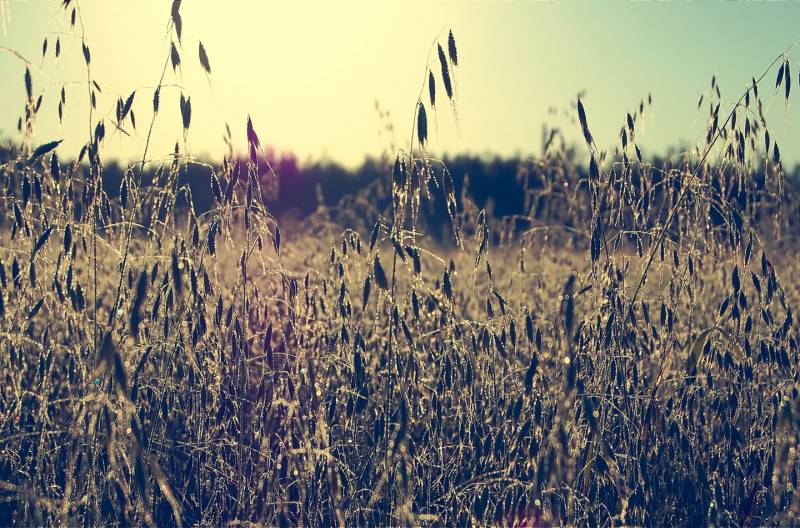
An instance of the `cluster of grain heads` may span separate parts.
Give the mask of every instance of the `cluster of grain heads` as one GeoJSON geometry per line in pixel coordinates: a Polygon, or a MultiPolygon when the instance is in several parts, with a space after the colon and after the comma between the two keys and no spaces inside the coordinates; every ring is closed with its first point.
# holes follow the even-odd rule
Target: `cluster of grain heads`
{"type": "MultiPolygon", "coordinates": [[[[436,76],[430,67],[426,69],[422,90],[415,106],[412,140],[408,153],[401,152],[396,156],[391,175],[392,220],[390,229],[393,233],[393,242],[396,243],[405,236],[415,237],[420,205],[423,197],[430,199],[441,189],[455,240],[459,247],[463,247],[461,232],[461,221],[456,198],[456,189],[453,178],[443,161],[433,159],[428,155],[429,142],[429,113],[422,99],[427,82],[429,101],[431,110],[436,111],[436,76]],[[415,157],[414,152],[415,136],[421,153],[415,157]]],[[[449,58],[440,44],[436,43],[441,69],[441,75],[446,94],[455,112],[455,100],[451,75],[458,61],[454,38],[451,31],[448,37],[449,58]]],[[[402,251],[395,254],[402,255],[402,251]]]]}
{"type": "MultiPolygon", "coordinates": [[[[436,42],[438,59],[440,70],[440,78],[445,90],[445,94],[452,106],[454,114],[457,118],[455,103],[454,80],[452,75],[458,63],[458,58],[456,44],[452,31],[449,31],[446,45],[448,50],[447,55],[440,43],[436,42]]],[[[417,102],[417,106],[415,110],[416,122],[416,133],[420,148],[424,153],[428,134],[428,124],[426,108],[420,96],[417,102]]],[[[427,82],[430,107],[435,111],[436,107],[436,77],[429,64],[423,83],[422,93],[427,82]]]]}
{"type": "MultiPolygon", "coordinates": [[[[596,147],[580,100],[578,118],[591,154],[588,172],[553,145],[531,166],[521,168],[532,212],[525,219],[502,223],[467,199],[457,203],[455,180],[443,163],[401,152],[391,170],[391,211],[379,210],[369,239],[319,213],[308,222],[318,234],[290,232],[286,241],[263,203],[262,146],[251,119],[246,120],[248,162],[227,158],[209,174],[213,204],[204,215],[194,210],[189,189],[178,184],[187,159],[183,152],[145,177],[144,162],[125,174],[118,197],[108,195],[100,180],[103,127],[97,126],[76,162],[59,162],[57,140],[22,152],[0,167],[0,186],[4,190],[0,255],[0,424],[0,500],[0,525],[125,525],[541,525],[796,524],[798,511],[797,400],[798,334],[792,308],[798,297],[795,267],[770,246],[794,240],[761,238],[773,226],[797,220],[797,210],[776,211],[779,179],[757,188],[753,164],[706,163],[707,149],[717,140],[738,150],[764,128],[766,161],[779,155],[763,122],[734,111],[726,121],[713,94],[708,140],[697,157],[653,168],[635,146],[644,104],[625,116],[619,161],[596,147]],[[416,215],[421,199],[440,190],[459,246],[448,250],[428,242],[416,215]],[[528,225],[522,235],[508,225],[528,225]],[[633,144],[637,162],[626,159],[633,144]]],[[[425,72],[431,109],[435,109],[437,75],[451,102],[458,57],[452,33],[437,49],[439,67],[425,72]]],[[[182,21],[176,0],[169,17],[177,39],[164,63],[179,68],[182,21]]],[[[134,92],[117,100],[116,125],[134,124],[134,92]]],[[[414,126],[419,142],[429,141],[425,104],[418,100],[414,126]]],[[[760,105],[755,78],[743,104],[760,105]]],[[[181,96],[183,127],[189,129],[191,105],[181,96]]],[[[210,74],[208,58],[199,44],[200,67],[210,74]]]]}
{"type": "MultiPolygon", "coordinates": [[[[18,390],[36,381],[36,396],[42,400],[41,412],[28,420],[25,410],[33,400],[8,401],[9,392],[3,391],[4,419],[17,419],[13,427],[25,431],[38,429],[42,435],[37,443],[22,444],[20,464],[36,469],[28,484],[3,488],[18,493],[3,500],[13,506],[2,523],[47,524],[46,519],[63,524],[103,524],[114,521],[123,524],[156,524],[162,499],[171,511],[170,522],[181,526],[184,513],[166,471],[161,469],[163,455],[149,451],[147,435],[161,435],[143,408],[164,400],[165,391],[154,395],[150,363],[153,347],[131,346],[130,338],[139,344],[154,337],[153,328],[163,321],[164,339],[173,333],[186,313],[193,346],[200,344],[206,327],[202,315],[186,311],[185,283],[189,284],[194,304],[213,287],[207,269],[202,263],[190,262],[185,243],[177,237],[170,272],[160,275],[158,263],[164,256],[160,237],[178,228],[167,220],[175,203],[177,165],[162,184],[160,177],[154,178],[156,193],[139,196],[140,177],[125,173],[117,204],[102,189],[99,151],[106,127],[99,120],[76,162],[63,167],[54,152],[44,164],[45,157],[57,148],[61,141],[48,142],[1,168],[8,212],[12,213],[11,246],[2,259],[13,255],[10,281],[0,260],[0,314],[10,358],[18,372],[5,379],[18,390]],[[125,267],[131,244],[137,253],[147,246],[153,247],[152,288],[161,283],[161,289],[152,293],[145,264],[134,291],[132,272],[125,267]],[[47,500],[48,491],[37,487],[47,481],[47,468],[55,468],[57,457],[64,457],[69,469],[54,470],[64,491],[63,497],[47,500]],[[143,350],[135,372],[130,393],[125,364],[143,350]],[[114,303],[113,285],[106,278],[119,273],[119,285],[114,303]],[[36,380],[29,376],[28,365],[38,364],[36,380]],[[121,401],[139,401],[137,418],[129,413],[138,409],[121,401]],[[103,311],[108,315],[106,326],[98,337],[103,311]],[[67,433],[50,439],[51,426],[67,433]],[[161,233],[149,229],[160,220],[164,223],[161,233]],[[143,377],[147,397],[138,399],[143,377]],[[158,219],[149,218],[148,209],[159,210],[158,219]],[[21,257],[26,247],[31,259],[26,265],[21,257]],[[128,326],[116,327],[116,320],[128,320],[128,326]],[[14,317],[8,320],[6,306],[13,308],[14,317]],[[130,212],[129,222],[121,223],[127,208],[130,212]],[[14,295],[8,295],[8,285],[13,282],[14,295]],[[27,345],[20,325],[26,325],[27,345]],[[119,302],[130,294],[133,302],[119,302]],[[126,344],[124,348],[113,346],[116,341],[126,344]],[[92,495],[92,502],[78,497],[92,495]]],[[[134,91],[124,100],[118,99],[115,124],[120,131],[127,118],[135,129],[134,91]]],[[[21,482],[16,462],[2,465],[2,480],[21,482]]],[[[94,107],[101,88],[89,75],[90,106],[94,107]]],[[[190,125],[190,102],[182,97],[181,108],[185,129],[190,125]]],[[[24,84],[29,102],[34,97],[32,77],[27,71],[24,84]]],[[[88,44],[82,41],[82,51],[87,70],[92,61],[88,44]]],[[[71,27],[75,26],[77,6],[66,0],[63,7],[71,10],[71,27]]],[[[199,359],[189,367],[190,386],[199,371],[199,359]]],[[[61,119],[66,97],[62,86],[58,111],[61,119]]],[[[170,346],[166,341],[159,349],[161,362],[170,346]]],[[[208,58],[201,52],[201,64],[208,74],[208,58]]],[[[54,46],[57,58],[61,53],[60,37],[54,46]]],[[[32,106],[33,115],[41,104],[41,96],[32,106]]],[[[187,365],[178,361],[178,371],[185,373],[187,365]]],[[[174,343],[183,345],[183,329],[174,343]]],[[[198,236],[192,236],[192,247],[198,247],[198,236]]],[[[158,88],[153,109],[158,110],[158,88]]]]}

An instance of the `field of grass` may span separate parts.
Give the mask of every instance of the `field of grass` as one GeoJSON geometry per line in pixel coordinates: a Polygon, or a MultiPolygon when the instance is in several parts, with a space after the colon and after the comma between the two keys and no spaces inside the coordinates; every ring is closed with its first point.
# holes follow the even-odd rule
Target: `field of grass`
{"type": "MultiPolygon", "coordinates": [[[[498,219],[476,205],[465,186],[456,187],[446,165],[427,153],[427,114],[451,103],[458,54],[451,34],[436,46],[415,119],[413,147],[397,153],[381,182],[281,229],[261,198],[275,191],[275,174],[258,170],[264,149],[248,120],[248,159],[210,166],[213,203],[205,212],[194,209],[189,189],[178,182],[194,159],[177,145],[173,160],[148,172],[138,163],[126,170],[118,196],[103,192],[102,121],[73,162],[53,143],[31,148],[23,141],[4,151],[0,173],[0,526],[318,526],[795,525],[799,522],[798,327],[792,312],[798,301],[797,191],[785,180],[778,146],[770,142],[759,93],[790,80],[788,62],[779,57],[733,106],[710,100],[707,135],[694,151],[656,166],[641,157],[634,130],[648,103],[623,118],[619,146],[604,150],[596,147],[584,104],[577,100],[574,113],[589,155],[579,168],[561,142],[519,167],[528,215],[498,219]],[[449,241],[433,240],[426,207],[447,211],[449,241]]],[[[38,109],[28,76],[25,132],[38,109]]],[[[125,127],[131,106],[121,99],[115,124],[125,127]]],[[[191,129],[191,103],[180,99],[184,131],[191,129]]]]}

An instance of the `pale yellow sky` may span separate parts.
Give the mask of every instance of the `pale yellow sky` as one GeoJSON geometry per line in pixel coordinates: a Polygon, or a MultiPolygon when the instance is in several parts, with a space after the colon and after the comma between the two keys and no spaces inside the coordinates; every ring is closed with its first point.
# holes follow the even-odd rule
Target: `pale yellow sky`
{"type": "MultiPolygon", "coordinates": [[[[381,125],[374,107],[375,100],[391,112],[399,144],[408,145],[414,109],[432,42],[452,28],[460,49],[457,82],[459,123],[444,103],[431,118],[431,147],[439,152],[537,153],[543,122],[554,122],[547,109],[565,109],[582,88],[593,134],[602,145],[614,144],[626,113],[651,91],[655,103],[637,138],[646,152],[693,142],[703,136],[705,115],[696,113],[695,102],[716,72],[726,98],[731,99],[786,46],[800,36],[798,3],[570,2],[308,2],[184,0],[180,10],[183,19],[182,66],[175,74],[168,68],[153,136],[152,159],[167,155],[182,136],[178,100],[182,92],[192,100],[192,124],[187,143],[192,154],[218,156],[225,152],[224,123],[231,123],[235,144],[244,149],[244,124],[250,114],[264,144],[296,153],[301,159],[328,157],[352,166],[368,155],[379,155],[389,139],[377,136],[381,125]],[[198,62],[198,40],[207,48],[213,72],[209,83],[198,62]]],[[[116,99],[137,90],[134,106],[138,128],[129,139],[108,126],[107,155],[131,159],[140,157],[152,111],[152,96],[173,35],[167,31],[171,0],[81,0],[81,17],[92,56],[92,72],[103,90],[97,101],[99,114],[113,119],[116,99]]],[[[52,0],[7,0],[9,24],[0,44],[17,50],[32,61],[34,92],[45,94],[34,143],[64,137],[63,156],[77,153],[88,132],[86,77],[80,47],[80,26],[70,35],[68,15],[52,0]],[[57,123],[57,98],[63,84],[68,94],[63,126],[57,123]],[[60,34],[62,59],[57,64],[52,51],[60,34]],[[42,37],[49,39],[48,57],[41,59],[42,37]]],[[[24,103],[23,63],[7,53],[0,53],[1,136],[12,137],[24,103]]],[[[784,116],[782,102],[770,98],[770,121],[787,157],[793,156],[791,122],[797,119],[796,109],[784,116]]],[[[556,121],[577,141],[577,126],[562,118],[556,121]]],[[[441,83],[438,100],[444,101],[441,83]]]]}
{"type": "MultiPolygon", "coordinates": [[[[424,4],[382,4],[378,2],[265,2],[227,3],[186,1],[181,6],[183,33],[179,46],[183,65],[175,72],[168,66],[159,112],[153,134],[151,151],[156,156],[170,153],[175,141],[182,138],[178,100],[182,92],[192,99],[192,124],[188,138],[189,149],[196,154],[221,154],[225,148],[222,138],[226,121],[232,126],[235,143],[242,146],[246,116],[250,114],[264,143],[306,156],[327,156],[350,163],[368,154],[377,155],[389,139],[377,137],[380,124],[374,102],[407,119],[394,124],[404,137],[411,126],[410,114],[422,83],[427,51],[436,35],[449,28],[448,21],[470,28],[469,17],[448,16],[446,4],[426,6],[427,16],[418,15],[424,4]],[[207,49],[213,71],[209,81],[198,62],[198,41],[207,49]]],[[[131,138],[111,133],[105,149],[109,154],[135,158],[142,150],[152,109],[152,98],[173,34],[166,32],[170,2],[151,0],[133,2],[84,0],[80,5],[86,39],[90,47],[92,72],[104,92],[98,96],[98,114],[114,118],[116,98],[137,90],[134,107],[137,117],[137,131],[131,138]]],[[[55,38],[69,27],[68,15],[54,2],[12,2],[7,40],[17,45],[33,63],[34,89],[46,91],[38,129],[42,142],[52,134],[66,138],[63,149],[76,151],[85,138],[88,128],[86,84],[79,37],[61,34],[62,58],[57,64],[52,54],[55,38]],[[58,126],[56,107],[60,85],[66,80],[67,99],[63,128],[58,126]],[[41,62],[41,40],[46,33],[50,42],[48,56],[41,62]]],[[[4,90],[19,102],[11,116],[3,112],[4,133],[14,127],[24,100],[23,65],[8,56],[2,56],[4,90]]],[[[452,146],[457,147],[459,136],[448,108],[444,107],[439,136],[453,139],[452,146]]]]}

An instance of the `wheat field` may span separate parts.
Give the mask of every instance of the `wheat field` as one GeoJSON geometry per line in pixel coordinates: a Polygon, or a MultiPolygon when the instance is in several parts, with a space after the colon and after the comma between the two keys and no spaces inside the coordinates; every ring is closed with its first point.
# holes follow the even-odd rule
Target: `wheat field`
{"type": "MultiPolygon", "coordinates": [[[[153,120],[138,123],[149,139],[163,100],[164,75],[151,93],[119,98],[112,116],[91,116],[88,139],[80,152],[64,152],[59,141],[31,141],[42,99],[28,68],[20,85],[26,96],[18,137],[0,151],[0,526],[792,526],[800,522],[798,332],[792,309],[800,302],[797,232],[799,216],[797,183],[789,178],[761,107],[764,97],[791,105],[792,46],[764,60],[764,75],[751,79],[737,101],[722,101],[715,79],[706,98],[696,102],[706,131],[696,146],[669,160],[647,161],[637,142],[637,126],[653,102],[648,96],[619,122],[620,134],[611,147],[600,147],[591,132],[592,107],[576,98],[569,109],[580,136],[579,156],[554,132],[540,156],[519,161],[516,174],[526,213],[502,217],[476,202],[467,175],[453,174],[431,145],[434,122],[458,119],[459,51],[454,32],[446,30],[434,41],[418,98],[408,146],[392,152],[381,177],[330,206],[321,201],[309,216],[281,221],[268,205],[280,191],[280,179],[252,121],[247,118],[245,154],[211,163],[198,159],[179,141],[170,160],[152,163],[146,151],[123,170],[118,188],[107,185],[104,137],[114,129],[133,130],[138,107],[152,109],[153,120]],[[186,174],[197,165],[207,172],[208,206],[199,207],[186,174]]],[[[182,43],[181,1],[175,0],[169,13],[170,42],[162,70],[194,67],[212,76],[211,50],[182,43]]],[[[92,79],[91,43],[81,42],[90,100],[100,88],[92,79]]],[[[192,101],[179,95],[183,139],[192,133],[192,101]]],[[[79,4],[66,0],[61,7],[74,29],[82,26],[79,4]]],[[[61,44],[49,40],[41,53],[61,54],[61,44]]],[[[59,117],[67,103],[63,91],[56,98],[59,117]]]]}

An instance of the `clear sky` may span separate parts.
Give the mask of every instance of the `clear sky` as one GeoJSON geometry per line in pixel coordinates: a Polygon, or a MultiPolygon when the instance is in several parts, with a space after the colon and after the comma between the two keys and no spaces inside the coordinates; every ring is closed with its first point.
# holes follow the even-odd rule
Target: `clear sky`
{"type": "MultiPolygon", "coordinates": [[[[244,151],[246,116],[250,114],[263,143],[297,154],[302,159],[326,157],[353,166],[367,155],[379,155],[388,142],[375,108],[375,101],[390,112],[399,143],[408,145],[414,109],[432,42],[452,28],[460,51],[457,76],[458,127],[448,106],[442,104],[431,124],[431,143],[438,152],[498,153],[502,155],[539,153],[543,123],[560,124],[577,141],[580,136],[577,124],[549,115],[548,108],[567,109],[581,89],[587,91],[584,99],[593,135],[600,146],[615,144],[626,113],[650,92],[654,103],[636,136],[645,154],[664,151],[667,147],[692,144],[703,135],[708,105],[696,112],[698,96],[709,89],[712,73],[718,77],[724,99],[731,101],[787,46],[800,37],[800,2],[568,1],[542,2],[285,1],[184,0],[181,9],[184,29],[180,47],[183,65],[175,74],[169,67],[153,138],[152,157],[165,156],[182,137],[178,102],[181,91],[192,100],[192,125],[187,139],[193,154],[219,156],[227,150],[222,139],[225,123],[230,123],[235,144],[244,151]],[[208,51],[212,69],[209,82],[198,63],[198,39],[208,51]]],[[[134,105],[138,130],[129,138],[108,127],[107,153],[129,159],[140,157],[152,111],[152,96],[173,37],[166,32],[171,0],[81,0],[78,27],[69,35],[69,16],[56,0],[0,0],[7,22],[0,34],[0,46],[14,49],[30,60],[35,94],[44,93],[34,144],[64,137],[63,157],[76,152],[87,137],[87,88],[80,45],[81,19],[92,56],[92,72],[104,92],[98,98],[98,114],[114,117],[116,98],[138,90],[134,105]],[[63,126],[57,120],[57,98],[65,81],[67,98],[63,126]],[[57,63],[52,52],[60,32],[62,55],[57,63]],[[42,38],[50,40],[46,59],[41,58],[42,38]]],[[[793,92],[787,114],[781,95],[774,96],[774,71],[763,87],[768,119],[785,159],[799,161],[800,85],[793,92]]],[[[0,135],[14,138],[24,102],[24,64],[10,53],[0,51],[0,135]]],[[[798,85],[800,45],[791,52],[793,85],[798,85]]]]}

